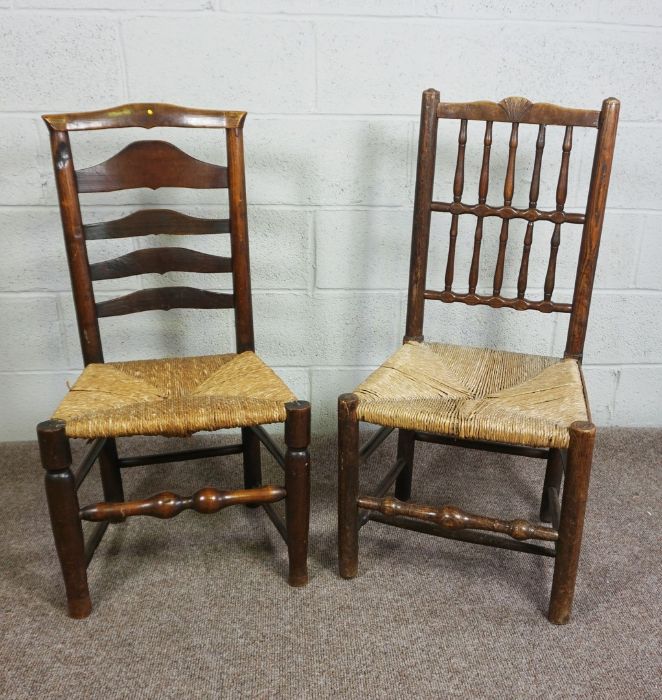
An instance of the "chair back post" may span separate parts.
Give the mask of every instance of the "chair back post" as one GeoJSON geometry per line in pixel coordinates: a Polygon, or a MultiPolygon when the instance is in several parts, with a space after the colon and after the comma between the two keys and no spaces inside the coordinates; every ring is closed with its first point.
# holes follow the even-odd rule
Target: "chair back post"
{"type": "Polygon", "coordinates": [[[428,89],[423,93],[421,114],[412,236],[408,298],[405,342],[410,340],[422,342],[426,279],[433,192],[438,124],[437,109],[440,97],[439,92],[433,89],[428,89]]]}
{"type": "Polygon", "coordinates": [[[246,194],[243,140],[243,127],[226,129],[230,215],[230,223],[232,270],[234,297],[237,353],[255,350],[252,306],[246,194]]]}
{"type": "Polygon", "coordinates": [[[620,108],[620,102],[614,98],[609,98],[603,101],[599,124],[584,226],[578,262],[566,347],[564,355],[581,361],[582,358],[593,286],[610,177],[620,108]]]}
{"type": "Polygon", "coordinates": [[[84,364],[100,363],[104,361],[93,288],[90,271],[77,187],[77,183],[68,131],[55,129],[47,120],[49,131],[57,190],[60,203],[60,210],[74,301],[79,334],[84,364]]]}

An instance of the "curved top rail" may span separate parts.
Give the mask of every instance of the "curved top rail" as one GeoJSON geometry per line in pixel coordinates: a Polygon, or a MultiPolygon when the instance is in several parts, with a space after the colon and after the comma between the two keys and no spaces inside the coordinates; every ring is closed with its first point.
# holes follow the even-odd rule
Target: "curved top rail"
{"type": "MultiPolygon", "coordinates": [[[[484,121],[507,122],[587,127],[599,127],[600,110],[589,110],[569,108],[547,103],[533,103],[523,97],[512,96],[506,98],[498,103],[487,101],[460,103],[439,102],[437,109],[437,117],[442,118],[479,120],[484,121]]],[[[607,101],[615,100],[609,97],[607,101]]]]}
{"type": "Polygon", "coordinates": [[[164,103],[131,103],[97,111],[43,115],[43,119],[53,131],[72,131],[135,127],[143,128],[164,127],[212,128],[242,128],[247,112],[235,111],[224,111],[190,108],[164,103]]]}

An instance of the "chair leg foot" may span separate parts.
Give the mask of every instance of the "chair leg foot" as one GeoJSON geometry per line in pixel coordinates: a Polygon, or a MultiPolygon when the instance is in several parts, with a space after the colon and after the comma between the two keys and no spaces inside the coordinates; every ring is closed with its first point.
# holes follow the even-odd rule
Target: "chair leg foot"
{"type": "Polygon", "coordinates": [[[286,518],[289,565],[288,582],[290,586],[298,587],[306,585],[308,581],[307,563],[310,509],[310,457],[309,453],[310,433],[310,403],[302,401],[297,401],[286,404],[285,440],[287,448],[285,457],[286,518]]]}
{"type": "Polygon", "coordinates": [[[564,624],[570,620],[581,545],[595,436],[595,426],[587,422],[576,422],[570,426],[570,444],[568,449],[567,466],[564,486],[555,564],[548,618],[551,623],[564,624]]]}
{"type": "Polygon", "coordinates": [[[540,518],[541,522],[552,523],[552,513],[551,506],[549,499],[548,488],[555,488],[559,493],[563,477],[563,461],[561,449],[552,448],[548,458],[541,501],[540,512],[540,518]]]}
{"type": "Polygon", "coordinates": [[[413,470],[413,463],[415,443],[415,435],[413,431],[408,431],[400,429],[398,436],[397,460],[405,460],[406,465],[398,475],[395,486],[395,497],[401,501],[409,501],[411,494],[411,490],[413,470]]]}
{"type": "Polygon", "coordinates": [[[79,517],[79,506],[73,474],[70,469],[71,457],[69,442],[64,429],[64,423],[57,421],[47,421],[39,425],[37,429],[42,465],[46,469],[45,482],[46,493],[55,544],[64,579],[69,615],[74,618],[85,618],[91,613],[91,603],[87,581],[84,542],[81,521],[79,517]]]}
{"type": "Polygon", "coordinates": [[[344,394],[339,397],[338,404],[338,458],[339,462],[338,511],[339,532],[338,537],[339,572],[342,577],[347,579],[355,577],[358,572],[358,502],[359,470],[359,424],[356,414],[359,399],[353,394],[344,394]]]}

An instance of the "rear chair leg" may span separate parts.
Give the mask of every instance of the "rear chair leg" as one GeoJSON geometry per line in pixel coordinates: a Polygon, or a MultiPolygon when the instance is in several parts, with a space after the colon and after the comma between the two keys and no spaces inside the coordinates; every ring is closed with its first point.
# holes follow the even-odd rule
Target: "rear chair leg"
{"type": "Polygon", "coordinates": [[[358,502],[359,470],[359,423],[356,413],[359,398],[352,393],[341,395],[338,400],[338,455],[339,465],[338,510],[339,532],[338,537],[339,567],[340,575],[344,578],[354,578],[358,572],[358,502]]]}
{"type": "Polygon", "coordinates": [[[287,532],[287,541],[289,560],[289,584],[296,587],[306,585],[308,581],[307,561],[310,507],[310,458],[309,454],[310,432],[310,403],[303,401],[295,401],[286,404],[285,441],[287,448],[285,456],[286,518],[287,532]]]}
{"type": "MultiPolygon", "coordinates": [[[[262,484],[261,455],[261,444],[259,438],[251,428],[241,428],[243,451],[243,465],[244,485],[246,489],[259,488],[262,484]]],[[[257,508],[260,504],[246,504],[248,508],[257,508]]]]}
{"type": "Polygon", "coordinates": [[[560,520],[558,541],[548,619],[554,624],[566,624],[570,619],[580,552],[586,505],[596,430],[594,424],[587,422],[575,422],[570,427],[570,438],[560,520]]]}
{"type": "Polygon", "coordinates": [[[256,488],[262,485],[261,456],[261,451],[260,440],[253,430],[249,428],[242,428],[243,460],[244,484],[246,489],[256,488]]]}
{"type": "MultiPolygon", "coordinates": [[[[99,456],[100,472],[105,502],[119,503],[124,501],[124,495],[121,472],[119,465],[117,449],[115,439],[108,438],[99,456]]],[[[120,517],[112,522],[121,522],[126,519],[120,517]]]]}
{"type": "Polygon", "coordinates": [[[541,522],[552,523],[552,514],[548,491],[549,488],[555,488],[559,494],[563,476],[563,465],[562,450],[553,448],[549,451],[540,508],[540,518],[541,522]]]}
{"type": "Polygon", "coordinates": [[[411,490],[413,470],[413,463],[415,443],[415,432],[400,429],[398,433],[398,438],[397,459],[405,461],[406,465],[397,477],[395,488],[395,497],[401,501],[409,501],[411,494],[411,490]]]}
{"type": "Polygon", "coordinates": [[[91,613],[91,604],[87,581],[83,534],[79,511],[79,504],[73,475],[70,469],[71,463],[70,447],[63,422],[51,420],[39,424],[37,429],[42,465],[46,471],[45,482],[46,493],[55,543],[64,578],[69,615],[74,618],[85,618],[91,613]]]}

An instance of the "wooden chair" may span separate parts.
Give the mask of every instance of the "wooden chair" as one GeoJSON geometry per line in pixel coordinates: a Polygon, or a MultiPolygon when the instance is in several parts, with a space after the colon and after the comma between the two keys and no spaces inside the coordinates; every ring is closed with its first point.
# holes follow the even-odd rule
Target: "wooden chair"
{"type": "Polygon", "coordinates": [[[53,532],[65,582],[69,614],[80,619],[92,611],[85,570],[108,525],[138,514],[168,519],[187,509],[212,514],[232,504],[261,505],[288,545],[290,586],[306,585],[309,511],[309,469],[310,405],[297,399],[284,383],[255,355],[249,259],[243,145],[244,112],[196,110],[163,104],[132,104],[96,112],[44,116],[49,132],[84,365],[84,371],[49,421],[39,424],[37,429],[53,532]],[[104,362],[98,318],[153,310],[174,308],[235,309],[236,354],[112,363],[104,362]],[[198,161],[167,141],[137,140],[103,163],[77,171],[74,166],[69,131],[158,126],[225,129],[228,167],[198,161]],[[83,223],[79,193],[103,192],[142,187],[229,188],[229,219],[203,219],[164,209],[143,209],[121,219],[91,224],[83,223]],[[121,472],[123,468],[242,453],[245,488],[228,490],[205,488],[186,498],[168,491],[140,500],[124,500],[121,472]],[[115,259],[89,264],[87,241],[150,235],[230,234],[231,257],[219,257],[179,247],[140,249],[115,259]],[[232,273],[233,293],[217,293],[189,287],[162,287],[142,290],[107,301],[95,302],[93,281],[167,271],[232,273]],[[241,427],[241,443],[207,448],[123,458],[118,456],[115,437],[137,435],[188,436],[196,431],[241,427]],[[105,502],[79,507],[77,491],[97,459],[100,467],[105,502]],[[260,452],[262,442],[285,472],[284,485],[262,485],[260,452]],[[71,471],[70,437],[93,440],[91,448],[75,472],[71,471]],[[283,455],[261,425],[284,421],[286,450],[283,455]],[[99,522],[86,543],[80,521],[99,522]],[[270,504],[286,499],[286,524],[270,504]]]}
{"type": "Polygon", "coordinates": [[[601,111],[569,109],[513,97],[500,102],[444,103],[435,89],[423,92],[414,211],[405,345],[351,393],[339,396],[339,564],[342,577],[351,578],[358,574],[358,530],[369,520],[439,536],[555,557],[549,621],[560,624],[569,621],[575,585],[595,434],[586,398],[581,362],[617,127],[619,102],[612,98],[605,100],[601,111]],[[442,507],[409,503],[415,441],[450,445],[547,459],[540,518],[552,527],[519,519],[510,521],[468,513],[448,504],[442,507]],[[571,314],[563,359],[423,342],[424,304],[428,300],[571,314]],[[586,213],[565,212],[573,129],[579,127],[598,129],[586,213]],[[433,188],[439,118],[460,120],[452,202],[433,201],[433,188]],[[583,229],[572,304],[552,300],[562,224],[582,225],[583,229]],[[452,215],[444,291],[430,290],[426,285],[431,213],[444,211],[452,215]],[[519,124],[539,124],[528,209],[517,209],[512,206],[519,124]],[[537,209],[546,127],[565,127],[554,211],[537,209]],[[360,495],[359,466],[395,428],[399,429],[397,461],[380,482],[374,496],[360,495]],[[526,297],[530,249],[535,221],[553,221],[549,261],[541,300],[526,297]],[[493,122],[511,123],[503,206],[487,204],[493,122]],[[486,122],[477,204],[463,202],[467,123],[472,119],[486,122]],[[455,254],[459,216],[471,215],[477,218],[467,293],[453,291],[455,254]],[[502,220],[496,266],[489,294],[477,291],[484,217],[498,217],[502,220]],[[510,220],[527,220],[515,299],[501,294],[510,220]],[[384,426],[359,448],[359,420],[384,426]],[[553,547],[527,543],[531,538],[553,543],[553,547]],[[395,498],[385,496],[395,481],[395,498]],[[558,498],[564,476],[562,506],[558,498]]]}

